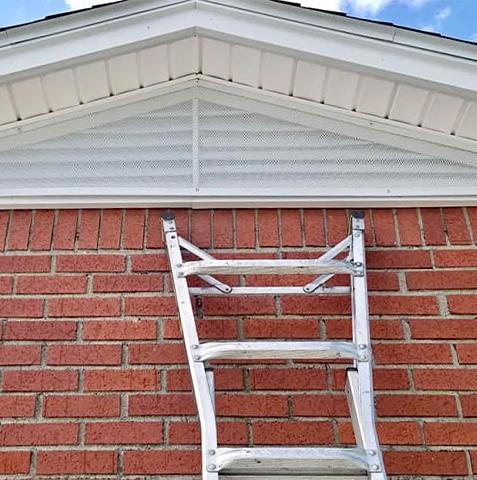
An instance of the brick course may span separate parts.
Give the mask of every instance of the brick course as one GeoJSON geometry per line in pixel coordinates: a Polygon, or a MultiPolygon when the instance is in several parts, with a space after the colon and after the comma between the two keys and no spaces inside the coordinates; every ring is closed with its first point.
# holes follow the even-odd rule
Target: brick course
{"type": "MultiPolygon", "coordinates": [[[[43,476],[79,476],[84,479],[174,475],[193,478],[200,471],[199,430],[167,263],[158,209],[0,211],[0,476],[10,478],[34,479],[43,476]]],[[[379,432],[389,473],[397,478],[469,478],[477,472],[477,350],[477,208],[369,209],[366,214],[371,323],[375,357],[375,385],[379,432]]],[[[224,445],[334,445],[353,441],[344,389],[346,363],[335,362],[325,369],[324,364],[301,361],[233,364],[224,360],[216,369],[217,406],[219,439],[224,445]]],[[[313,258],[344,237],[350,212],[342,209],[279,209],[194,211],[176,210],[179,233],[221,258],[313,258]]],[[[200,335],[205,339],[350,339],[349,302],[346,298],[286,297],[206,298],[195,304],[200,335]]],[[[247,284],[277,285],[301,279],[250,276],[247,284]]],[[[346,284],[341,276],[333,284],[346,284]]]]}

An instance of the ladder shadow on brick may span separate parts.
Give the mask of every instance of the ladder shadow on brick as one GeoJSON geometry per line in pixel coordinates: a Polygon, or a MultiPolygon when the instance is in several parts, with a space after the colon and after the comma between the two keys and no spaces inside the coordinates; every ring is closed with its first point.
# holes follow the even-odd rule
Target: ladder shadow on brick
{"type": "Polygon", "coordinates": [[[202,480],[231,480],[314,479],[357,479],[386,480],[382,455],[376,432],[372,378],[372,362],[366,277],[364,237],[364,215],[360,212],[352,212],[350,235],[317,259],[301,260],[218,260],[178,235],[173,213],[167,210],[162,216],[164,230],[181,325],[200,423],[202,447],[202,480]],[[206,362],[213,359],[252,360],[275,359],[344,359],[353,360],[353,367],[347,370],[345,389],[357,446],[340,448],[274,447],[250,447],[224,448],[217,445],[217,432],[213,370],[206,368],[206,362]],[[219,295],[224,297],[238,295],[267,295],[295,294],[310,295],[351,295],[353,340],[349,342],[319,341],[225,341],[200,343],[191,300],[193,295],[219,295]],[[305,286],[263,287],[232,287],[216,279],[213,275],[222,274],[315,274],[317,278],[305,286]],[[326,287],[326,282],[337,274],[348,274],[351,280],[351,287],[326,287]],[[191,276],[199,276],[209,287],[189,287],[187,279],[191,276]],[[197,261],[183,261],[181,248],[198,257],[197,261]],[[343,252],[348,254],[344,260],[336,260],[343,252]]]}

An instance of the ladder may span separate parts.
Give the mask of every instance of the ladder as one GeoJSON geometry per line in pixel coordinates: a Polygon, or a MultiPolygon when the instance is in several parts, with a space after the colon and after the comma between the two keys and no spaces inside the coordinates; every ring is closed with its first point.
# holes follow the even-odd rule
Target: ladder
{"type": "Polygon", "coordinates": [[[386,480],[386,475],[375,426],[372,378],[372,359],[370,341],[364,243],[364,216],[362,212],[352,212],[350,235],[317,259],[304,260],[219,260],[177,235],[174,213],[166,210],[162,217],[173,282],[201,428],[202,450],[202,480],[209,480],[241,480],[252,479],[271,480],[275,478],[282,480],[340,479],[347,480],[361,479],[386,480]],[[353,368],[348,369],[345,389],[357,446],[342,448],[260,447],[222,448],[217,445],[217,435],[213,371],[208,366],[208,361],[216,359],[254,360],[267,359],[336,359],[345,358],[353,361],[353,368]],[[197,331],[191,299],[194,295],[261,295],[265,294],[342,295],[351,294],[353,341],[224,341],[200,343],[197,331]],[[317,274],[316,279],[304,286],[276,287],[240,286],[232,287],[216,279],[213,275],[224,274],[246,275],[251,274],[317,274]],[[349,274],[351,281],[351,287],[327,287],[326,282],[336,274],[349,274]],[[209,285],[205,287],[189,287],[187,278],[196,275],[209,285]],[[183,261],[181,248],[197,257],[196,261],[183,261]],[[346,259],[336,260],[339,255],[348,252],[346,259]]]}

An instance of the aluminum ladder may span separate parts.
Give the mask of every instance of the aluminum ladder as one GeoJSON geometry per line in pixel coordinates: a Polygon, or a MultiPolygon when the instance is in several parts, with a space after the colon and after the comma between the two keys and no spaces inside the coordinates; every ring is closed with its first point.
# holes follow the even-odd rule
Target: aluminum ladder
{"type": "Polygon", "coordinates": [[[202,480],[226,480],[317,479],[359,479],[386,480],[385,469],[376,431],[372,379],[372,361],[369,326],[364,242],[364,217],[362,212],[352,212],[350,235],[317,259],[307,260],[219,260],[177,235],[174,213],[166,210],[162,217],[173,282],[201,428],[202,450],[202,480]],[[334,359],[345,358],[353,361],[353,368],[347,369],[346,393],[357,446],[342,448],[260,447],[221,448],[217,444],[213,371],[207,367],[207,361],[215,359],[259,360],[264,359],[334,359]],[[225,341],[200,343],[197,331],[191,299],[195,295],[265,295],[291,294],[316,295],[328,294],[341,295],[350,294],[352,299],[352,320],[353,342],[325,341],[225,341]],[[274,287],[231,287],[211,275],[224,274],[252,274],[317,274],[317,278],[306,286],[274,287]],[[349,274],[352,287],[327,287],[326,282],[336,274],[349,274]],[[190,288],[187,278],[196,275],[211,286],[190,288]],[[184,262],[181,247],[200,260],[184,262]],[[348,252],[346,259],[337,261],[338,255],[348,252]]]}

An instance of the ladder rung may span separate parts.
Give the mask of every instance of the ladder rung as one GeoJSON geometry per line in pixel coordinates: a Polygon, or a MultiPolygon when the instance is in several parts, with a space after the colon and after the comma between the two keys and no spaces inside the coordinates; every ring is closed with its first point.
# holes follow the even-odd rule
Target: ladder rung
{"type": "Polygon", "coordinates": [[[199,261],[186,262],[178,267],[178,274],[182,277],[186,277],[190,275],[219,274],[316,274],[340,274],[363,275],[363,266],[349,262],[332,260],[328,261],[312,260],[203,260],[199,261]]]}
{"type": "Polygon", "coordinates": [[[212,359],[248,359],[252,360],[259,359],[338,359],[342,358],[355,359],[360,359],[356,345],[350,342],[303,341],[298,342],[290,341],[255,341],[253,342],[208,342],[200,345],[194,351],[194,361],[204,361],[212,359]]]}
{"type": "Polygon", "coordinates": [[[215,466],[215,471],[219,471],[223,474],[230,474],[237,475],[242,474],[295,475],[351,475],[362,476],[367,474],[370,467],[366,453],[363,449],[357,448],[304,448],[262,447],[260,448],[219,448],[214,457],[209,457],[210,467],[215,466]]]}

